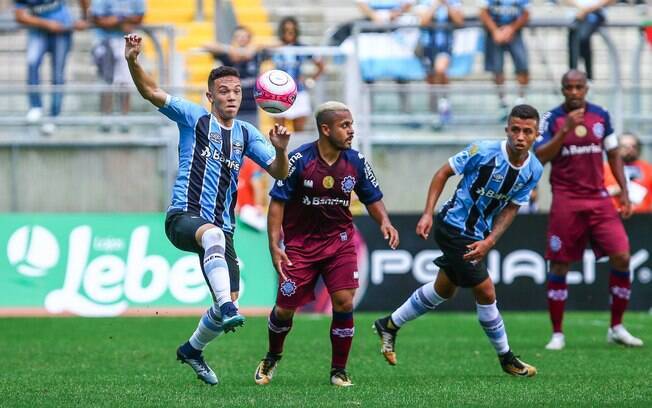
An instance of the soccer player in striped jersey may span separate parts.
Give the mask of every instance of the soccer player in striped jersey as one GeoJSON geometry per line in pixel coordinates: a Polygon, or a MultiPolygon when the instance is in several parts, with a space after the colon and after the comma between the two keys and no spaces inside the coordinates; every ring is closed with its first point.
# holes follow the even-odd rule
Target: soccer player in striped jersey
{"type": "Polygon", "coordinates": [[[509,374],[517,376],[535,376],[536,369],[520,360],[511,352],[502,318],[497,308],[494,284],[489,276],[484,258],[512,222],[520,206],[527,203],[531,190],[537,185],[542,173],[542,165],[530,151],[537,135],[539,116],[537,110],[528,105],[517,105],[511,110],[506,129],[507,139],[502,141],[485,141],[473,144],[454,156],[435,173],[429,188],[425,210],[416,227],[417,235],[426,240],[433,226],[433,211],[447,180],[454,175],[463,175],[454,195],[441,209],[437,215],[434,231],[435,240],[443,255],[433,261],[440,269],[435,281],[427,283],[415,291],[406,302],[390,315],[375,321],[374,326],[381,339],[383,355],[390,365],[396,365],[395,343],[397,332],[406,323],[426,313],[453,296],[459,286],[471,288],[475,298],[478,319],[489,340],[497,352],[502,369],[509,374]]]}
{"type": "Polygon", "coordinates": [[[235,119],[242,99],[241,86],[238,71],[230,67],[218,67],[209,73],[207,97],[211,105],[211,111],[178,97],[171,96],[159,88],[155,81],[144,71],[137,60],[141,50],[141,37],[131,34],[126,37],[125,55],[131,75],[140,94],[158,108],[160,112],[177,123],[179,130],[179,169],[165,223],[166,235],[177,248],[197,253],[200,258],[203,273],[213,298],[214,303],[201,318],[196,330],[187,342],[178,348],[177,357],[181,362],[189,364],[201,380],[211,385],[218,384],[217,376],[202,358],[202,352],[208,343],[224,332],[231,331],[244,323],[244,317],[240,315],[234,303],[238,296],[239,286],[239,269],[233,243],[238,175],[244,156],[248,156],[275,178],[284,179],[288,173],[287,145],[290,135],[284,127],[276,125],[269,133],[270,142],[251,124],[235,119]]]}

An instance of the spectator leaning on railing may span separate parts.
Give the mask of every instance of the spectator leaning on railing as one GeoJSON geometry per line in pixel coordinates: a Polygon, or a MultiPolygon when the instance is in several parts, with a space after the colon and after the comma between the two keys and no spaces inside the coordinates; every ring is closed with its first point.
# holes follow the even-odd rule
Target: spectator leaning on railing
{"type": "MultiPolygon", "coordinates": [[[[500,86],[505,83],[504,70],[504,52],[510,52],[515,68],[517,80],[521,87],[519,98],[514,104],[523,104],[525,88],[529,81],[529,70],[527,49],[520,30],[529,20],[530,0],[480,0],[480,12],[479,16],[486,30],[485,53],[485,70],[493,73],[495,83],[500,86]]],[[[507,114],[508,106],[503,90],[499,89],[500,104],[503,116],[507,114]]]]}
{"type": "Polygon", "coordinates": [[[616,0],[568,0],[569,4],[576,9],[573,23],[569,29],[568,36],[569,58],[569,67],[572,69],[577,69],[579,57],[583,59],[588,80],[593,80],[593,70],[591,44],[590,41],[592,36],[606,20],[604,10],[608,5],[613,4],[616,0]]]}
{"type": "MultiPolygon", "coordinates": [[[[440,25],[451,24],[461,27],[464,23],[464,16],[462,10],[462,4],[460,0],[419,0],[416,10],[420,18],[420,22],[423,27],[421,40],[425,62],[428,74],[427,79],[429,84],[444,85],[449,83],[447,72],[451,59],[453,40],[453,30],[449,28],[431,28],[432,23],[440,25]]],[[[445,94],[440,95],[431,93],[431,110],[437,110],[440,116],[440,123],[445,124],[451,120],[450,104],[445,94]]]]}
{"type": "MultiPolygon", "coordinates": [[[[99,78],[105,83],[121,87],[123,92],[118,93],[122,114],[126,115],[129,111],[129,93],[125,92],[127,85],[131,86],[132,82],[127,63],[124,57],[124,36],[132,32],[142,23],[145,12],[145,0],[92,0],[91,7],[91,15],[93,23],[97,26],[95,44],[92,51],[94,61],[97,67],[99,78]]],[[[101,110],[103,114],[111,114],[113,110],[113,92],[102,92],[101,97],[101,110]]],[[[121,132],[126,133],[130,129],[123,123],[120,127],[121,132]]],[[[101,130],[107,133],[110,129],[110,125],[102,125],[101,130]]]]}
{"type": "Polygon", "coordinates": [[[242,101],[239,113],[239,118],[258,126],[258,114],[253,92],[255,83],[259,70],[261,64],[265,57],[263,49],[253,44],[252,32],[249,28],[242,26],[237,26],[233,32],[230,44],[214,43],[204,45],[203,49],[209,52],[224,65],[234,67],[239,71],[242,88],[242,101]]]}
{"type": "MultiPolygon", "coordinates": [[[[17,22],[29,28],[27,47],[28,85],[40,85],[40,78],[39,74],[40,66],[46,53],[50,53],[52,68],[52,84],[61,86],[64,82],[64,71],[68,53],[72,44],[72,31],[87,29],[89,24],[84,20],[75,20],[72,15],[64,0],[14,0],[15,8],[15,18],[17,22]]],[[[30,108],[26,117],[27,123],[39,123],[43,116],[41,93],[30,91],[29,96],[30,108]]],[[[57,117],[61,111],[63,95],[61,91],[52,93],[51,110],[51,117],[57,117]]],[[[50,135],[57,129],[53,122],[45,122],[42,127],[43,134],[50,135]]],[[[85,19],[88,7],[88,0],[79,0],[84,19],[85,19]]]]}

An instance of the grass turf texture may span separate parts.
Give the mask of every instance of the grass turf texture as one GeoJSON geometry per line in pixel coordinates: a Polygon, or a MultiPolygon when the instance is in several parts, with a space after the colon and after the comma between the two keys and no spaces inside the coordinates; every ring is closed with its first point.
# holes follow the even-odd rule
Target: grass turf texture
{"type": "Polygon", "coordinates": [[[329,385],[330,344],[328,335],[330,318],[326,316],[297,316],[282,360],[272,383],[267,386],[256,386],[253,381],[254,370],[266,351],[267,338],[266,317],[250,317],[244,327],[213,342],[205,352],[206,359],[219,376],[221,383],[211,388],[197,380],[190,368],[175,361],[175,349],[195,328],[197,318],[123,318],[101,319],[62,318],[20,318],[0,319],[0,348],[3,352],[0,374],[0,406],[282,406],[506,406],[513,404],[524,406],[652,406],[652,390],[649,371],[652,360],[652,315],[640,313],[626,314],[627,328],[648,343],[643,348],[631,349],[607,344],[605,340],[608,313],[568,313],[565,322],[567,348],[559,353],[543,349],[550,335],[547,313],[504,313],[511,346],[524,360],[538,367],[539,375],[530,379],[510,377],[502,372],[495,355],[474,314],[432,313],[407,325],[399,334],[397,348],[399,362],[395,368],[387,365],[379,352],[379,340],[369,327],[380,314],[356,314],[356,331],[349,366],[355,386],[347,389],[337,389],[329,385]]]}

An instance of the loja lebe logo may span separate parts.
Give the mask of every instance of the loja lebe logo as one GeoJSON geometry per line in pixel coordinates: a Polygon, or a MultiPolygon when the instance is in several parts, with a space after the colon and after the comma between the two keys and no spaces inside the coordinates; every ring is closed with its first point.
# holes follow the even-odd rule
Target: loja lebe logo
{"type": "Polygon", "coordinates": [[[44,276],[48,273],[49,269],[55,266],[59,260],[59,245],[54,235],[48,230],[41,226],[36,225],[32,226],[24,226],[15,231],[10,238],[7,245],[7,256],[10,264],[15,267],[19,274],[29,277],[39,277],[44,276]]]}
{"type": "MultiPolygon", "coordinates": [[[[133,229],[127,243],[124,239],[94,237],[91,226],[83,225],[74,228],[69,234],[67,258],[60,257],[66,264],[58,266],[57,271],[64,271],[62,287],[47,294],[44,304],[49,313],[68,313],[91,317],[114,316],[124,313],[130,304],[146,304],[156,301],[168,293],[177,301],[183,304],[202,302],[208,294],[197,256],[193,255],[182,256],[171,264],[161,255],[147,254],[150,232],[148,226],[139,226],[133,229]]],[[[35,278],[44,276],[60,262],[59,243],[51,232],[40,226],[26,226],[18,229],[9,239],[7,252],[10,262],[20,274],[35,278]]]]}

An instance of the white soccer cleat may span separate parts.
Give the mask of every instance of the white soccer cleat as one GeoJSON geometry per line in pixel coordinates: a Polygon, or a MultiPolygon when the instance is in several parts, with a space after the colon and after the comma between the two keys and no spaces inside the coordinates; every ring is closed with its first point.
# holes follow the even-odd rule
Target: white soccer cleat
{"type": "Polygon", "coordinates": [[[348,373],[343,369],[335,369],[331,371],[331,378],[330,380],[331,384],[337,387],[349,387],[354,385],[348,373]]]}
{"type": "Polygon", "coordinates": [[[563,333],[553,333],[551,339],[545,347],[545,349],[550,350],[562,350],[565,346],[565,337],[563,333]]]}
{"type": "Polygon", "coordinates": [[[640,347],[644,344],[642,340],[632,335],[626,330],[622,324],[618,325],[608,329],[607,336],[607,343],[620,344],[629,347],[640,347]]]}

